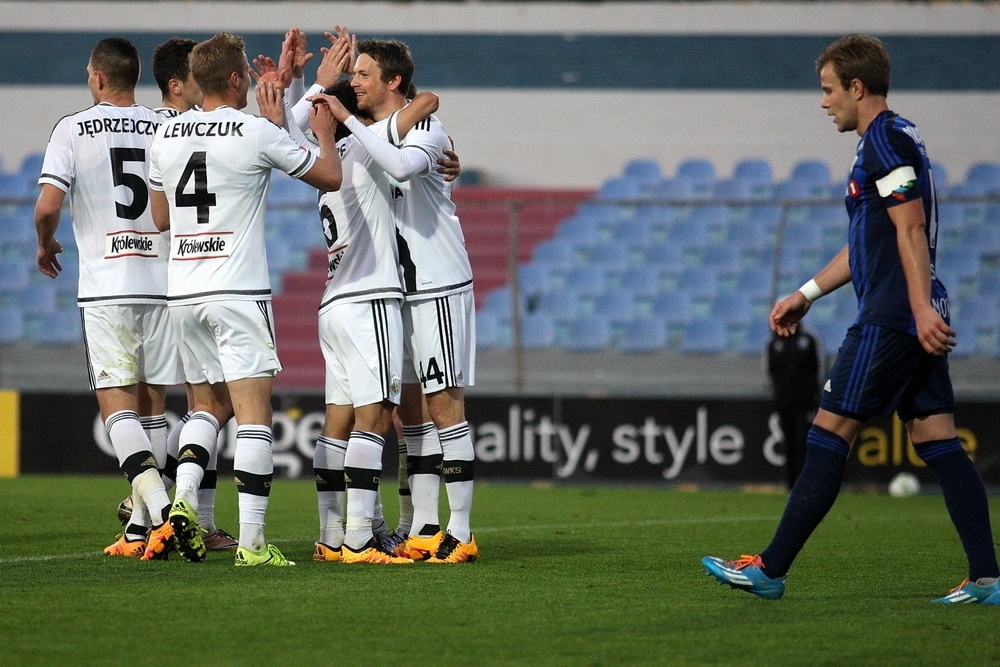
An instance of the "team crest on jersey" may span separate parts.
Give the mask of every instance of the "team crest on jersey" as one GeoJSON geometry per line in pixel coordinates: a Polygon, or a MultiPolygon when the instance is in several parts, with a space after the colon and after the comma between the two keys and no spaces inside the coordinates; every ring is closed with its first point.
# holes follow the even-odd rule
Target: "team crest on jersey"
{"type": "Polygon", "coordinates": [[[399,377],[392,377],[389,384],[390,395],[395,396],[399,395],[401,391],[401,381],[399,377]]]}
{"type": "Polygon", "coordinates": [[[861,187],[857,180],[851,179],[848,184],[847,189],[847,195],[852,198],[856,198],[860,196],[861,192],[861,187]]]}
{"type": "Polygon", "coordinates": [[[154,258],[159,256],[160,248],[160,232],[141,232],[133,230],[122,230],[106,234],[105,253],[104,259],[112,259],[124,257],[147,257],[154,258]]]}
{"type": "Polygon", "coordinates": [[[173,260],[198,260],[224,258],[230,255],[230,243],[234,232],[214,232],[210,233],[179,235],[175,237],[175,249],[173,260]]]}

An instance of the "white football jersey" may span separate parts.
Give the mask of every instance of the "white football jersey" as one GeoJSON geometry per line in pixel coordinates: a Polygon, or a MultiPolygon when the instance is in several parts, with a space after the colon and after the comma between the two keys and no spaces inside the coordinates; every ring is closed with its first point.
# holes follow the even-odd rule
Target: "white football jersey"
{"type": "Polygon", "coordinates": [[[443,149],[451,149],[451,142],[442,124],[433,116],[421,121],[400,140],[394,114],[389,119],[390,141],[398,146],[419,148],[429,156],[429,169],[408,181],[398,182],[390,179],[399,189],[395,202],[400,235],[399,252],[403,275],[405,298],[409,300],[425,299],[470,290],[473,286],[473,276],[464,237],[454,203],[450,197],[450,185],[437,170],[437,161],[444,157],[443,149]]]}
{"type": "MultiPolygon", "coordinates": [[[[334,303],[365,301],[388,298],[402,298],[396,238],[396,227],[392,203],[392,187],[388,176],[375,162],[352,134],[338,142],[338,152],[341,158],[343,178],[340,191],[323,193],[318,204],[328,250],[328,277],[320,308],[321,312],[334,303]]],[[[370,126],[373,131],[385,135],[387,120],[370,126]]]]}
{"type": "Polygon", "coordinates": [[[55,126],[46,149],[39,184],[50,184],[68,193],[73,230],[79,252],[78,305],[83,306],[138,303],[165,303],[167,246],[153,223],[146,177],[152,141],[161,119],[152,109],[138,105],[122,107],[102,103],[63,118],[55,126]]]}
{"type": "Polygon", "coordinates": [[[151,188],[165,192],[169,202],[171,235],[167,299],[172,303],[191,303],[215,300],[270,300],[271,292],[266,258],[264,225],[265,199],[272,167],[299,178],[316,162],[313,154],[300,148],[285,131],[267,120],[227,107],[221,107],[212,111],[192,109],[162,123],[152,145],[149,180],[151,188]]]}

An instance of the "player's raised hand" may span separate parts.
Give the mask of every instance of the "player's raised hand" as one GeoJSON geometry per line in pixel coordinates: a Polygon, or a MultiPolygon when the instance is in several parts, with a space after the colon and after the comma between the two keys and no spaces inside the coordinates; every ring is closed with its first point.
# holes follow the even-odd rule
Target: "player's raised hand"
{"type": "Polygon", "coordinates": [[[268,81],[260,81],[256,87],[255,92],[257,101],[261,116],[270,120],[281,127],[285,127],[285,113],[282,88],[274,82],[268,81]]]}
{"type": "Polygon", "coordinates": [[[282,73],[276,63],[268,56],[260,55],[253,60],[250,70],[251,75],[259,87],[261,83],[272,83],[282,90],[287,87],[289,81],[285,78],[289,72],[282,73]]]}
{"type": "Polygon", "coordinates": [[[292,38],[291,47],[291,73],[294,78],[302,78],[304,73],[305,64],[315,55],[307,51],[307,43],[306,36],[302,31],[297,28],[293,28],[289,32],[292,38]]]}
{"type": "Polygon", "coordinates": [[[348,71],[351,65],[350,54],[350,42],[341,38],[335,38],[330,33],[326,33],[327,37],[331,39],[331,47],[321,47],[323,57],[317,69],[317,76],[316,83],[325,89],[337,82],[343,73],[348,71]]]}
{"type": "MultiPolygon", "coordinates": [[[[350,47],[350,59],[348,67],[345,71],[348,75],[353,75],[353,64],[357,57],[357,36],[350,33],[346,26],[335,25],[334,30],[338,38],[346,40],[350,47]]],[[[327,33],[328,38],[333,42],[332,36],[327,33]]]]}

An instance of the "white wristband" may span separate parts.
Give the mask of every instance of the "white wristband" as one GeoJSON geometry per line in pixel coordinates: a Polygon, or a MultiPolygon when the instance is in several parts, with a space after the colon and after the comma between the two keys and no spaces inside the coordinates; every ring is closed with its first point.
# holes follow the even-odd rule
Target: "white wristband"
{"type": "Polygon", "coordinates": [[[813,302],[825,294],[813,278],[811,279],[798,289],[809,302],[813,302]]]}

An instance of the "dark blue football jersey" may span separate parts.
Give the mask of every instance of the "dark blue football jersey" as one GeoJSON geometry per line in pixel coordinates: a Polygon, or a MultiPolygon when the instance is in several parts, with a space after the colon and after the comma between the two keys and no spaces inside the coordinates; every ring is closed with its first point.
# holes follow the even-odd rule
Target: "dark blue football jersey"
{"type": "Polygon", "coordinates": [[[913,124],[891,111],[884,111],[875,118],[860,139],[847,187],[846,204],[850,219],[849,234],[849,252],[852,281],[860,305],[856,323],[877,325],[916,334],[915,325],[909,302],[906,280],[898,250],[896,230],[888,214],[889,208],[917,198],[922,199],[926,223],[925,228],[932,270],[931,302],[945,320],[949,320],[948,294],[934,271],[938,219],[936,197],[930,163],[923,140],[913,124]]]}

